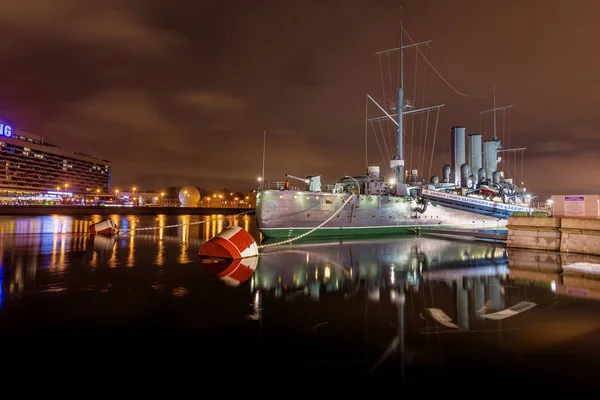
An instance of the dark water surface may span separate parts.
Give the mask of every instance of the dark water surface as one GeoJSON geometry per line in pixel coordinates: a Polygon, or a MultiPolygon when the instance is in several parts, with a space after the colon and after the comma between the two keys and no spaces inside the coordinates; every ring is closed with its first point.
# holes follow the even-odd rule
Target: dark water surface
{"type": "Polygon", "coordinates": [[[201,244],[231,224],[245,228],[261,243],[253,216],[226,217],[192,216],[113,216],[119,226],[134,230],[116,237],[90,236],[86,233],[90,222],[102,219],[98,216],[0,217],[0,334],[5,380],[42,370],[69,380],[140,376],[139,384],[146,389],[159,382],[213,383],[217,380],[263,386],[272,381],[287,383],[292,395],[301,387],[305,396],[313,396],[304,389],[321,383],[348,390],[371,385],[375,388],[398,387],[451,393],[470,385],[487,388],[487,395],[502,391],[569,392],[598,388],[600,365],[600,318],[600,281],[517,269],[509,265],[510,251],[498,243],[409,236],[384,237],[355,240],[306,241],[263,248],[259,257],[238,262],[207,263],[197,257],[201,244]],[[155,227],[181,225],[160,230],[155,227]]]}

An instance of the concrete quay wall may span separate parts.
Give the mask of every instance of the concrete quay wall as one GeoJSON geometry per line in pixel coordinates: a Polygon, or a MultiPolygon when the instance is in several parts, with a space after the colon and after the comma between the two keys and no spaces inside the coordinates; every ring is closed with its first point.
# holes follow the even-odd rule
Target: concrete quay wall
{"type": "Polygon", "coordinates": [[[589,255],[600,255],[600,219],[575,218],[563,217],[519,217],[509,217],[508,224],[507,247],[551,251],[589,255]]]}

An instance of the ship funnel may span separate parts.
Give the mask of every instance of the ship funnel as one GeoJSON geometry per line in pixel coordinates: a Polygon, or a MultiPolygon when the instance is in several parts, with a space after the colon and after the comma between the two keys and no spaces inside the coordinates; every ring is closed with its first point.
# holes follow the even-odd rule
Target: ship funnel
{"type": "Polygon", "coordinates": [[[465,151],[465,133],[466,129],[464,127],[456,126],[451,128],[451,141],[452,163],[452,182],[458,185],[462,184],[461,183],[461,178],[460,171],[461,165],[466,162],[465,151]]]}
{"type": "Polygon", "coordinates": [[[473,134],[468,136],[468,145],[469,157],[468,162],[470,167],[474,174],[477,173],[482,166],[482,134],[473,134]]]}
{"type": "Polygon", "coordinates": [[[497,140],[488,140],[483,142],[483,167],[486,173],[486,177],[492,177],[494,172],[497,171],[497,165],[499,161],[497,152],[500,147],[500,142],[497,140]]]}

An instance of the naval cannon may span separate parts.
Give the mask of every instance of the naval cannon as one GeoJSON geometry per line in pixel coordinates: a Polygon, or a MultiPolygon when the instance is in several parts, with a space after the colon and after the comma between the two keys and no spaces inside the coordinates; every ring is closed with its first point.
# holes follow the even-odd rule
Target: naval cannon
{"type": "Polygon", "coordinates": [[[306,185],[305,191],[306,190],[313,192],[320,192],[321,190],[321,186],[320,175],[318,176],[309,176],[305,178],[298,177],[290,174],[286,174],[286,177],[288,177],[304,182],[306,185]]]}

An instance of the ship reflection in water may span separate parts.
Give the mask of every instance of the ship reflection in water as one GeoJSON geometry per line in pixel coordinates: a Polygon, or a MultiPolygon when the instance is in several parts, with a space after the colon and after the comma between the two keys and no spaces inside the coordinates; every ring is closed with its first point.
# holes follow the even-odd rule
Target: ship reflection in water
{"type": "MultiPolygon", "coordinates": [[[[293,377],[300,373],[352,378],[359,377],[404,379],[406,383],[435,380],[519,378],[534,382],[581,387],[595,384],[594,370],[599,367],[600,331],[600,279],[518,268],[535,258],[539,267],[540,253],[507,250],[501,243],[406,236],[341,241],[301,242],[264,248],[258,257],[239,260],[198,258],[198,248],[212,235],[203,227],[196,231],[189,229],[170,236],[165,232],[104,237],[55,232],[47,235],[5,235],[0,246],[0,342],[12,344],[2,352],[8,356],[13,348],[29,360],[80,352],[78,343],[84,336],[104,358],[120,358],[125,352],[136,369],[148,368],[161,356],[176,366],[195,359],[217,371],[259,368],[261,376],[293,377]]],[[[587,265],[600,262],[588,256],[587,265]]]]}
{"type": "MultiPolygon", "coordinates": [[[[218,273],[219,278],[226,281],[230,275],[239,286],[239,279],[247,279],[253,299],[251,319],[286,325],[286,345],[297,344],[300,349],[286,355],[307,369],[332,367],[364,372],[368,376],[390,376],[427,380],[431,372],[439,372],[438,379],[466,376],[493,377],[524,377],[531,383],[569,377],[568,386],[592,383],[594,367],[600,364],[597,359],[585,358],[586,351],[599,349],[600,339],[595,335],[600,327],[600,321],[594,314],[600,310],[600,303],[581,301],[577,297],[592,299],[600,295],[600,282],[593,279],[509,267],[509,252],[502,244],[407,237],[391,239],[297,244],[268,248],[254,261],[246,260],[245,274],[239,275],[239,260],[223,264],[218,273]],[[543,360],[551,354],[557,362],[575,363],[586,369],[573,374],[543,360]]],[[[510,259],[518,265],[532,257],[526,250],[519,250],[510,259]]]]}

